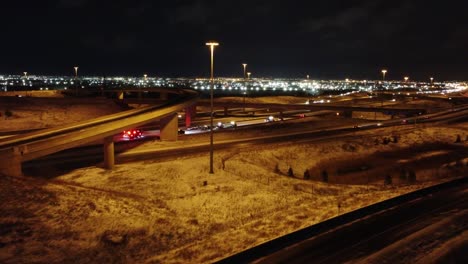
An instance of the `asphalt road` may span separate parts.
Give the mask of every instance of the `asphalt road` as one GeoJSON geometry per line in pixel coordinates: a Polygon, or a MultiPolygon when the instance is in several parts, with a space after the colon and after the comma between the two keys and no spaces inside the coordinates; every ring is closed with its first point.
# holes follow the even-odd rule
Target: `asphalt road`
{"type": "MultiPolygon", "coordinates": [[[[468,216],[468,185],[466,181],[458,187],[444,190],[391,208],[368,216],[348,224],[343,225],[324,233],[307,239],[282,249],[270,255],[242,261],[240,262],[263,263],[391,263],[414,263],[422,258],[429,252],[431,247],[436,248],[451,237],[466,231],[467,225],[466,220],[468,216]],[[446,225],[439,224],[448,218],[455,220],[446,225]],[[415,232],[420,235],[414,236],[415,232]]],[[[466,236],[463,247],[447,248],[447,254],[441,262],[433,258],[434,263],[445,263],[448,259],[454,263],[468,263],[468,255],[463,253],[467,250],[466,236]]],[[[232,263],[225,260],[220,263],[232,263]]]]}
{"type": "MultiPolygon", "coordinates": [[[[402,125],[400,120],[390,120],[378,122],[372,122],[358,128],[354,128],[348,125],[337,126],[325,129],[305,129],[299,132],[282,133],[248,138],[237,138],[230,140],[216,141],[214,145],[214,150],[229,149],[235,148],[240,149],[252,148],[259,144],[284,143],[299,143],[316,142],[343,138],[354,137],[354,132],[358,131],[369,130],[387,126],[400,125],[397,131],[410,130],[414,128],[408,124],[414,121],[409,120],[407,125],[402,125]]],[[[74,168],[93,165],[102,161],[102,146],[85,146],[78,149],[72,149],[68,150],[28,162],[23,164],[23,168],[42,166],[49,164],[62,164],[66,167],[73,165],[69,168],[74,168]]],[[[181,156],[181,147],[177,146],[162,148],[146,149],[137,151],[133,150],[129,151],[128,150],[143,143],[143,141],[132,141],[121,144],[116,144],[115,148],[116,154],[116,162],[121,163],[147,159],[158,160],[166,160],[181,156]]],[[[205,154],[209,151],[209,145],[206,141],[183,146],[183,156],[205,154]]],[[[440,113],[431,115],[431,118],[422,120],[425,121],[434,122],[462,117],[466,118],[467,109],[463,107],[461,111],[440,113]]]]}

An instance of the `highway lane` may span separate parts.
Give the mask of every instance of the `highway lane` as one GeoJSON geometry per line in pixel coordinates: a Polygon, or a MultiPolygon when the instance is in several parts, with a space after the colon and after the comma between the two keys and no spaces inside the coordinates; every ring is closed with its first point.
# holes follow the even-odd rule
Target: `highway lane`
{"type": "MultiPolygon", "coordinates": [[[[346,262],[353,263],[380,263],[384,261],[388,263],[412,263],[426,251],[417,252],[418,247],[428,246],[425,250],[429,250],[433,232],[441,232],[436,242],[443,243],[439,240],[450,239],[444,236],[444,232],[449,232],[449,227],[437,224],[450,216],[454,217],[456,225],[451,232],[465,232],[467,225],[465,220],[468,216],[468,185],[465,180],[465,183],[457,187],[435,193],[368,216],[323,233],[284,248],[268,256],[261,256],[256,259],[251,259],[247,262],[260,263],[342,263],[346,262]],[[396,243],[400,243],[408,248],[390,247],[396,243]],[[423,233],[418,236],[410,236],[418,232],[423,233]],[[372,258],[365,258],[373,254],[372,258]],[[412,252],[410,248],[415,248],[412,252]]],[[[468,256],[457,251],[452,253],[459,262],[454,263],[466,263],[468,256]]]]}
{"type": "MultiPolygon", "coordinates": [[[[36,132],[5,138],[0,140],[0,156],[5,160],[15,158],[19,158],[22,162],[35,159],[44,156],[64,150],[88,144],[116,134],[124,130],[144,125],[160,119],[177,112],[186,107],[194,104],[198,99],[198,93],[188,90],[185,96],[169,101],[165,105],[153,106],[130,110],[119,113],[98,118],[88,121],[72,124],[67,126],[47,129],[36,132]],[[21,153],[21,155],[16,155],[13,153],[21,153]]],[[[0,163],[0,165],[5,167],[8,165],[0,163]]]]}
{"type": "MultiPolygon", "coordinates": [[[[115,154],[116,163],[123,163],[149,159],[159,161],[170,160],[182,156],[205,155],[209,150],[209,144],[206,142],[199,142],[181,146],[176,144],[173,146],[161,147],[139,150],[132,150],[132,148],[144,143],[144,140],[133,140],[135,141],[120,142],[115,144],[115,154]]],[[[250,149],[255,147],[259,144],[280,143],[285,141],[289,143],[319,141],[332,139],[336,139],[341,130],[332,132],[328,131],[315,131],[307,134],[301,133],[295,133],[278,136],[274,135],[270,136],[253,137],[245,139],[240,139],[216,141],[214,145],[214,150],[231,149],[250,149]]],[[[68,164],[75,167],[97,164],[102,161],[103,150],[101,146],[94,145],[68,150],[24,163],[23,168],[37,167],[44,165],[64,165],[68,164]]],[[[352,134],[341,137],[352,137],[352,134]]]]}
{"type": "MultiPolygon", "coordinates": [[[[337,112],[342,111],[348,111],[371,112],[385,112],[389,111],[409,113],[425,113],[427,110],[420,108],[419,109],[413,108],[385,108],[370,106],[342,106],[324,103],[300,104],[289,104],[267,103],[251,103],[229,102],[215,102],[215,107],[239,108],[243,107],[250,108],[272,109],[301,110],[329,110],[337,112]]],[[[206,100],[204,101],[199,101],[197,105],[202,106],[208,107],[210,102],[206,100]]]]}
{"type": "MultiPolygon", "coordinates": [[[[136,139],[135,141],[121,142],[115,144],[116,159],[116,163],[119,164],[144,160],[162,161],[171,160],[182,156],[185,157],[205,155],[209,152],[209,145],[206,141],[187,145],[164,147],[157,147],[149,149],[139,150],[132,149],[145,142],[136,139]]],[[[294,133],[278,136],[255,137],[246,139],[216,141],[214,145],[215,150],[231,149],[244,150],[255,148],[262,144],[302,144],[314,142],[321,142],[351,138],[355,138],[353,129],[348,127],[343,130],[332,131],[328,130],[308,132],[308,134],[294,133]]],[[[89,166],[93,166],[102,162],[102,156],[103,154],[101,146],[87,146],[58,153],[38,159],[23,163],[23,169],[32,169],[46,166],[59,167],[66,170],[89,166]]],[[[405,127],[405,130],[411,130],[414,128],[405,127]]],[[[369,135],[361,135],[365,137],[369,135]]],[[[404,129],[399,131],[404,132],[404,129]]]]}
{"type": "MultiPolygon", "coordinates": [[[[356,137],[355,133],[359,131],[364,131],[376,129],[384,127],[395,127],[399,133],[414,130],[414,126],[407,123],[402,124],[402,120],[390,120],[386,121],[376,122],[370,123],[365,127],[356,128],[345,125],[324,129],[313,129],[297,132],[285,133],[263,136],[217,141],[214,144],[214,150],[229,149],[246,149],[254,147],[259,144],[268,144],[285,142],[289,144],[294,143],[307,143],[356,137]]],[[[163,159],[171,157],[177,157],[181,155],[181,151],[180,146],[160,149],[150,149],[126,152],[116,155],[117,162],[124,162],[135,161],[139,159],[163,159]]],[[[415,117],[418,118],[424,118],[420,122],[427,124],[434,122],[441,122],[446,117],[450,120],[468,116],[468,112],[467,108],[462,108],[457,111],[447,111],[438,115],[433,118],[415,117]]],[[[210,149],[208,143],[198,143],[192,145],[183,147],[183,155],[203,154],[210,149]]]]}
{"type": "MultiPolygon", "coordinates": [[[[287,143],[287,144],[298,143],[307,143],[350,138],[355,137],[355,133],[359,131],[370,131],[387,126],[393,126],[400,133],[413,130],[415,126],[408,124],[402,124],[402,120],[387,120],[389,121],[376,122],[370,123],[363,127],[359,128],[354,128],[348,125],[335,127],[324,129],[312,129],[304,131],[269,135],[246,138],[238,138],[227,140],[218,140],[214,142],[214,150],[231,149],[248,149],[260,144],[287,143]],[[378,123],[382,123],[379,127],[378,123]]],[[[115,145],[116,159],[116,163],[122,163],[148,159],[163,161],[182,156],[201,155],[206,154],[209,150],[209,146],[208,142],[202,142],[180,145],[175,144],[170,146],[139,150],[132,150],[132,148],[145,142],[137,140],[115,145]]],[[[52,164],[73,164],[76,166],[80,164],[87,165],[97,164],[102,161],[102,146],[90,146],[83,148],[79,148],[79,151],[73,149],[68,151],[55,154],[23,164],[23,167],[39,166],[41,163],[52,164]]],[[[455,112],[447,111],[445,115],[451,118],[466,117],[468,110],[463,109],[455,112]]],[[[432,120],[439,122],[444,119],[444,114],[440,114],[433,118],[423,120],[429,124],[432,120]]]]}

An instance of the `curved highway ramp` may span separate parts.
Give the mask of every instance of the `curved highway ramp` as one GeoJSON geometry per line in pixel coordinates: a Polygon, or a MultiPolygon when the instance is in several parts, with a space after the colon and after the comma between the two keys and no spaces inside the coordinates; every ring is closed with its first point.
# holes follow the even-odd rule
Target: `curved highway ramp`
{"type": "Polygon", "coordinates": [[[173,140],[177,140],[177,112],[193,105],[198,100],[199,94],[195,91],[187,89],[163,89],[168,93],[177,93],[178,97],[161,105],[144,107],[102,117],[61,127],[52,128],[20,135],[0,140],[0,174],[15,176],[22,175],[21,167],[21,163],[25,161],[31,160],[67,149],[98,141],[102,141],[104,146],[104,163],[106,168],[112,168],[114,164],[114,152],[113,135],[120,133],[121,131],[141,126],[159,119],[161,126],[161,139],[173,140]]]}

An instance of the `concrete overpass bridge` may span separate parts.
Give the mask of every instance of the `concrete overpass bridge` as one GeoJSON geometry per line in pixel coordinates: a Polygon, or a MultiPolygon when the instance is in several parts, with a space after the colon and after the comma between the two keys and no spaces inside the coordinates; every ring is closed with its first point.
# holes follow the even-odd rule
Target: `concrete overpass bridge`
{"type": "MultiPolygon", "coordinates": [[[[281,114],[286,111],[293,110],[304,110],[313,111],[328,110],[336,112],[345,117],[352,117],[353,112],[361,112],[382,113],[394,116],[404,114],[408,116],[412,116],[427,113],[426,109],[422,108],[398,108],[390,107],[350,106],[336,105],[331,103],[325,104],[289,104],[267,103],[251,103],[229,102],[214,102],[214,111],[218,112],[223,110],[226,117],[234,108],[235,110],[248,108],[259,109],[268,109],[272,112],[279,112],[281,114]]],[[[117,98],[122,102],[128,104],[157,104],[167,100],[170,95],[167,91],[162,90],[158,88],[142,87],[133,87],[122,89],[112,89],[104,90],[104,92],[113,97],[117,98]]],[[[186,111],[185,121],[186,127],[190,126],[192,118],[196,113],[196,108],[192,107],[186,111]]],[[[211,106],[209,100],[200,100],[196,106],[207,107],[211,106]]],[[[178,90],[174,88],[172,90],[178,90]]]]}
{"type": "MultiPolygon", "coordinates": [[[[148,87],[125,87],[127,88],[104,89],[86,89],[77,94],[73,91],[69,91],[71,95],[82,95],[100,96],[108,98],[114,98],[120,103],[128,105],[132,104],[135,105],[161,105],[169,100],[173,100],[181,96],[185,88],[170,88],[148,87]]],[[[192,120],[196,113],[196,106],[195,104],[184,109],[185,115],[185,126],[190,127],[192,120]]]]}
{"type": "Polygon", "coordinates": [[[164,103],[157,105],[151,105],[114,114],[101,117],[94,119],[65,126],[47,129],[19,135],[3,139],[0,139],[0,174],[15,176],[22,175],[22,162],[31,160],[67,149],[76,147],[91,143],[102,142],[104,150],[104,166],[110,170],[114,165],[114,147],[113,136],[126,130],[144,125],[159,120],[161,133],[161,140],[177,140],[178,132],[178,121],[177,112],[181,111],[185,109],[188,113],[197,102],[199,95],[197,91],[186,89],[174,89],[156,88],[160,93],[168,95],[170,94],[177,95],[172,99],[168,100],[164,103]]]}
{"type": "Polygon", "coordinates": [[[93,96],[103,96],[109,98],[113,98],[121,100],[128,98],[136,98],[154,102],[161,101],[165,101],[172,98],[176,97],[185,88],[172,88],[150,87],[127,87],[107,89],[102,88],[88,87],[87,89],[77,90],[70,90],[67,92],[71,95],[80,96],[92,95],[93,96]]]}
{"type": "MultiPolygon", "coordinates": [[[[409,116],[413,116],[427,113],[427,110],[423,108],[405,108],[383,107],[348,106],[329,104],[288,104],[266,103],[251,103],[229,102],[213,102],[214,111],[217,112],[224,111],[224,116],[228,116],[231,111],[238,111],[245,108],[262,110],[267,109],[272,112],[277,112],[281,113],[292,110],[300,110],[313,111],[328,110],[336,112],[345,117],[352,117],[353,112],[370,112],[374,113],[378,112],[390,115],[399,115],[404,114],[409,116]]],[[[154,104],[159,103],[161,99],[145,98],[134,98],[121,98],[121,101],[127,104],[154,104]]],[[[196,108],[192,107],[191,109],[187,109],[185,118],[186,126],[189,127],[192,119],[196,112],[196,108]]],[[[207,100],[197,102],[196,106],[205,107],[210,107],[210,102],[207,100]]],[[[138,92],[138,90],[128,90],[134,92],[138,92]]],[[[250,112],[255,111],[257,110],[250,110],[250,112]]]]}
{"type": "MultiPolygon", "coordinates": [[[[229,109],[249,108],[262,109],[269,109],[269,111],[282,113],[282,112],[290,110],[308,110],[312,111],[329,110],[337,112],[346,117],[352,117],[352,112],[378,112],[393,115],[403,114],[414,115],[425,114],[426,110],[422,108],[403,108],[381,107],[364,107],[360,106],[356,107],[352,106],[345,106],[329,104],[287,104],[265,103],[249,103],[227,102],[214,102],[214,108],[218,110],[220,109],[224,109],[224,114],[228,116],[229,109]]],[[[210,107],[210,102],[208,101],[199,101],[196,106],[210,107]]]]}

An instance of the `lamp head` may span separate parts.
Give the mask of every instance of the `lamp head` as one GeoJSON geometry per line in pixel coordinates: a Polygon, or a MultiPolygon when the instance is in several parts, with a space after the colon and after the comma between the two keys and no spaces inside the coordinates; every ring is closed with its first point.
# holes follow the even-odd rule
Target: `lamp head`
{"type": "Polygon", "coordinates": [[[214,41],[210,41],[206,43],[207,46],[211,46],[212,47],[217,46],[220,44],[214,41]]]}

